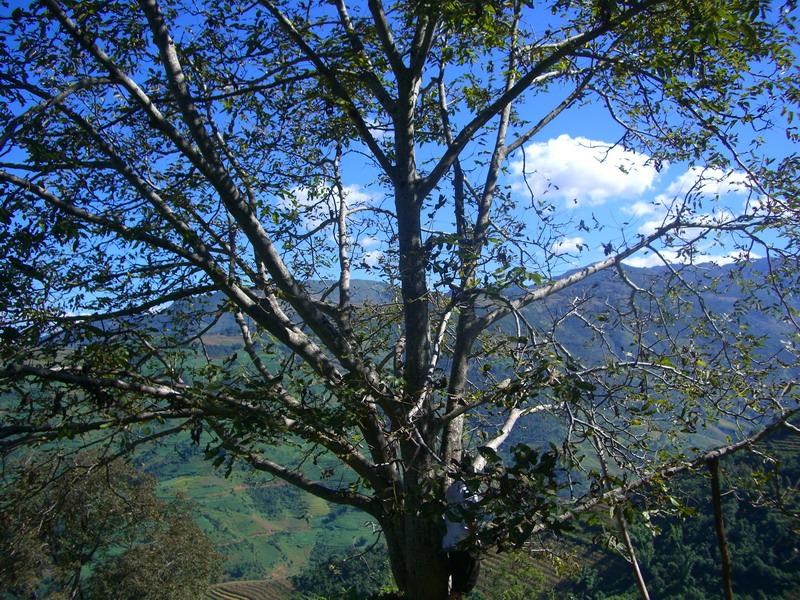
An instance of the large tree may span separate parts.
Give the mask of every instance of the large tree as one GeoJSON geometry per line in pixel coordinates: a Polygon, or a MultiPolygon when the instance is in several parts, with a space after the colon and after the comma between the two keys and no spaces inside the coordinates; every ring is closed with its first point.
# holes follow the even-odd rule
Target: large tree
{"type": "MultiPolygon", "coordinates": [[[[415,599],[445,598],[447,574],[440,546],[443,489],[460,465],[466,442],[482,447],[484,510],[495,512],[494,540],[516,542],[603,498],[617,497],[690,463],[699,433],[722,417],[745,436],[787,419],[796,403],[790,369],[795,363],[797,324],[791,292],[795,285],[797,159],[786,145],[797,101],[793,5],[750,0],[620,0],[347,2],[343,0],[42,1],[16,7],[0,20],[2,256],[1,268],[3,425],[0,433],[5,453],[36,443],[46,450],[65,437],[102,441],[120,452],[185,429],[206,440],[216,462],[242,461],[318,496],[369,512],[383,529],[397,585],[415,599]],[[587,115],[587,130],[606,117],[616,138],[593,146],[585,167],[588,180],[602,154],[623,174],[682,164],[695,178],[648,205],[659,221],[638,232],[618,218],[579,218],[560,202],[572,192],[544,182],[526,166],[561,117],[587,115]],[[519,445],[504,467],[494,452],[523,423],[557,443],[543,456],[519,445]],[[219,320],[237,326],[241,348],[224,358],[208,351],[208,333],[219,320]],[[713,247],[736,259],[720,280],[693,267],[713,247]],[[645,252],[663,261],[658,277],[645,277],[629,267],[645,252]],[[300,444],[298,461],[280,465],[270,449],[286,443],[300,444]],[[320,454],[336,457],[343,467],[335,476],[315,466],[320,454]],[[722,191],[734,187],[748,199],[730,208],[722,191]],[[358,276],[382,283],[353,285],[358,276]]],[[[573,205],[597,203],[601,196],[575,186],[573,205]]]]}

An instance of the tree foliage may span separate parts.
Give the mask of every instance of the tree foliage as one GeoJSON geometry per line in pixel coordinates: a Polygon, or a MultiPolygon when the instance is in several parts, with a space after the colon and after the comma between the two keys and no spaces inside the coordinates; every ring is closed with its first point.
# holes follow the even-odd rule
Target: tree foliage
{"type": "MultiPolygon", "coordinates": [[[[736,455],[723,462],[723,509],[733,567],[733,590],[738,598],[791,598],[798,586],[797,552],[798,506],[798,459],[794,434],[786,430],[770,437],[767,443],[758,445],[758,453],[736,455]],[[762,449],[775,456],[766,461],[762,449]]],[[[673,597],[698,599],[716,598],[720,595],[719,552],[714,535],[713,511],[710,507],[708,475],[703,472],[677,478],[675,493],[680,500],[680,511],[676,514],[653,513],[647,527],[640,525],[634,529],[643,569],[653,597],[673,597]]],[[[565,586],[562,594],[582,598],[635,598],[640,597],[628,575],[629,568],[623,559],[615,560],[606,556],[574,586],[565,586]]]]}
{"type": "Polygon", "coordinates": [[[306,600],[340,599],[345,600],[362,600],[366,598],[378,597],[381,591],[387,588],[389,579],[388,558],[384,548],[374,545],[364,544],[344,552],[335,550],[324,544],[317,543],[311,551],[308,566],[300,573],[292,578],[292,586],[299,599],[306,600]]]}
{"type": "Polygon", "coordinates": [[[208,539],[194,523],[188,506],[181,500],[165,501],[157,498],[153,479],[136,471],[120,460],[100,467],[96,456],[85,453],[57,466],[28,464],[15,469],[14,479],[5,482],[0,533],[3,562],[0,568],[0,583],[3,598],[121,598],[138,599],[149,598],[190,599],[202,594],[220,573],[219,558],[208,539]]]}
{"type": "MultiPolygon", "coordinates": [[[[439,545],[442,490],[460,463],[465,442],[497,452],[517,424],[549,429],[556,453],[547,477],[520,476],[519,486],[553,477],[571,490],[534,505],[516,504],[512,528],[493,532],[494,539],[515,541],[633,483],[687,463],[700,446],[693,438],[723,417],[735,436],[786,419],[797,406],[791,371],[796,365],[797,156],[775,140],[795,137],[794,112],[798,102],[794,5],[748,0],[625,0],[333,2],[308,0],[112,2],[42,0],[15,8],[0,21],[1,210],[0,267],[3,451],[98,433],[116,453],[182,430],[213,436],[207,455],[219,467],[239,460],[330,501],[361,508],[381,523],[397,585],[417,598],[442,598],[447,578],[439,545]],[[693,185],[660,202],[660,222],[645,233],[574,219],[525,172],[525,149],[565,113],[603,110],[617,130],[614,149],[636,150],[656,171],[682,160],[697,177],[693,185]],[[218,322],[235,323],[241,348],[224,356],[208,352],[209,332],[218,322]],[[716,192],[733,169],[750,199],[733,213],[716,192]],[[605,240],[581,263],[569,262],[574,233],[592,230],[605,240]],[[694,268],[709,248],[723,249],[736,263],[718,274],[694,268]],[[625,263],[646,251],[664,260],[657,277],[636,272],[625,263]],[[270,447],[296,443],[305,457],[292,465],[275,461],[270,447]],[[337,456],[346,475],[315,467],[320,454],[337,456]],[[523,183],[513,187],[507,176],[519,156],[523,183]],[[364,274],[381,284],[352,285],[352,277],[364,274]],[[613,298],[601,295],[608,281],[617,282],[613,298]],[[779,341],[757,326],[770,323],[779,341]]],[[[487,490],[511,473],[499,466],[487,490]]]]}

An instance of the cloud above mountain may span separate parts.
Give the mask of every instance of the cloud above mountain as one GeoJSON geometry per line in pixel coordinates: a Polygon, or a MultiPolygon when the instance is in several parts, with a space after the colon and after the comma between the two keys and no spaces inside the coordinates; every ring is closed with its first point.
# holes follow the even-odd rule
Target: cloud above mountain
{"type": "Polygon", "coordinates": [[[523,177],[536,195],[544,194],[565,200],[571,206],[594,206],[603,204],[610,200],[638,198],[653,188],[659,174],[649,156],[605,142],[563,134],[544,142],[531,144],[525,147],[524,157],[511,162],[510,167],[515,179],[511,186],[517,190],[527,189],[523,177]]]}

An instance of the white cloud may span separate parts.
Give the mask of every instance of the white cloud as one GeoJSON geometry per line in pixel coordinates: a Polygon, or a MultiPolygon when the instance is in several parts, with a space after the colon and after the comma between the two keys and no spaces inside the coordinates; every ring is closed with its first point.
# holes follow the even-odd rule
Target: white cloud
{"type": "Polygon", "coordinates": [[[372,137],[377,141],[391,140],[393,136],[393,130],[390,122],[388,123],[382,123],[376,118],[366,119],[366,124],[372,137]]]}
{"type": "MultiPolygon", "coordinates": [[[[315,188],[296,187],[291,190],[291,194],[278,198],[278,206],[285,210],[296,209],[305,228],[310,231],[336,215],[338,210],[338,196],[334,188],[319,186],[315,188]]],[[[362,189],[359,185],[352,184],[343,186],[343,191],[349,210],[371,205],[375,199],[374,195],[362,189]]]]}
{"type": "Polygon", "coordinates": [[[364,236],[358,240],[358,245],[363,248],[368,248],[377,245],[381,241],[374,237],[370,236],[364,236]]]}
{"type": "Polygon", "coordinates": [[[697,262],[710,262],[719,265],[729,264],[741,260],[754,260],[762,257],[758,254],[753,252],[737,251],[733,251],[722,255],[704,255],[701,261],[694,261],[697,262]]]}
{"type": "Polygon", "coordinates": [[[757,253],[740,250],[733,251],[721,254],[695,253],[691,256],[685,253],[678,253],[676,250],[659,250],[660,256],[654,253],[647,253],[630,257],[622,262],[632,267],[646,268],[663,265],[665,261],[671,264],[687,264],[690,262],[696,265],[711,263],[719,266],[732,263],[739,260],[753,260],[761,257],[757,253]]]}
{"type": "Polygon", "coordinates": [[[783,201],[767,196],[759,196],[759,197],[746,199],[743,204],[743,213],[748,215],[763,216],[771,215],[776,216],[790,217],[796,215],[796,209],[791,206],[791,200],[783,201]]]}
{"type": "Polygon", "coordinates": [[[630,206],[621,208],[624,212],[637,217],[641,217],[659,212],[663,210],[663,205],[655,202],[648,202],[638,201],[630,206]]]}
{"type": "Polygon", "coordinates": [[[376,197],[372,194],[363,190],[359,185],[353,184],[344,186],[343,187],[344,194],[347,201],[347,204],[351,209],[357,207],[371,205],[375,198],[376,197]]]}
{"type": "Polygon", "coordinates": [[[645,236],[648,236],[655,232],[659,227],[663,226],[665,222],[663,218],[649,220],[640,225],[637,232],[645,236]]]}
{"type": "Polygon", "coordinates": [[[665,191],[665,195],[669,197],[682,197],[692,192],[701,194],[705,196],[722,196],[728,194],[744,193],[748,191],[748,177],[743,173],[736,171],[725,171],[713,168],[703,168],[694,166],[690,168],[672,182],[665,191]]]}
{"type": "Polygon", "coordinates": [[[578,236],[574,237],[568,237],[555,242],[551,247],[551,252],[555,255],[559,255],[580,252],[586,247],[584,238],[578,236]]]}
{"type": "Polygon", "coordinates": [[[379,250],[372,250],[364,253],[361,260],[369,267],[373,268],[379,265],[383,257],[383,253],[379,250]]]}
{"type": "Polygon", "coordinates": [[[369,250],[368,248],[373,248],[381,244],[380,240],[371,236],[365,236],[358,240],[356,254],[356,258],[360,260],[360,262],[368,267],[373,268],[379,266],[384,256],[384,252],[378,249],[369,250]]]}
{"type": "Polygon", "coordinates": [[[296,210],[299,214],[301,220],[305,228],[309,230],[313,229],[323,222],[328,216],[328,211],[325,210],[326,205],[324,195],[328,190],[320,189],[312,189],[301,187],[295,187],[290,190],[290,193],[280,197],[278,201],[278,206],[282,209],[289,211],[296,210]]]}
{"type": "Polygon", "coordinates": [[[653,253],[648,253],[641,255],[636,255],[623,260],[623,263],[632,267],[641,268],[647,268],[662,265],[664,264],[662,257],[668,262],[673,263],[679,262],[676,252],[667,250],[660,252],[661,256],[653,253]]]}
{"type": "Polygon", "coordinates": [[[658,175],[648,156],[600,141],[563,134],[546,142],[531,144],[525,148],[525,161],[519,160],[511,162],[512,173],[522,176],[524,168],[534,192],[540,194],[547,193],[584,205],[600,205],[611,199],[620,199],[637,197],[652,187],[658,175]]]}

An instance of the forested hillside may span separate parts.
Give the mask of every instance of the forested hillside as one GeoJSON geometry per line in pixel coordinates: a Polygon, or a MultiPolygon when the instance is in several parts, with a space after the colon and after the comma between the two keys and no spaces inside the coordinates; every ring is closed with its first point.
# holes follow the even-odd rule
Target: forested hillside
{"type": "MultiPolygon", "coordinates": [[[[753,453],[743,452],[723,461],[724,517],[733,570],[733,585],[737,599],[795,599],[800,582],[800,434],[788,429],[774,434],[753,453]],[[767,452],[774,460],[763,460],[767,452]]],[[[527,550],[496,554],[493,550],[483,557],[482,574],[476,592],[469,597],[478,600],[636,600],[640,597],[627,562],[614,547],[618,547],[617,533],[606,513],[602,511],[558,537],[547,537],[532,543],[527,550]]],[[[674,503],[669,511],[650,512],[646,524],[640,515],[634,518],[632,530],[639,559],[652,597],[679,600],[718,600],[721,582],[719,551],[714,526],[707,475],[682,476],[668,483],[674,503]]],[[[347,550],[317,547],[294,588],[279,580],[218,585],[215,597],[255,600],[314,598],[367,600],[366,589],[376,593],[387,582],[386,559],[380,548],[363,553],[360,549],[347,550]],[[238,595],[224,596],[224,589],[238,595]]]]}
{"type": "MultiPolygon", "coordinates": [[[[800,587],[800,436],[795,429],[784,429],[750,452],[742,452],[722,462],[723,515],[728,547],[732,564],[732,581],[735,597],[746,600],[795,598],[800,587]]],[[[711,501],[710,480],[707,474],[700,473],[690,476],[683,476],[670,483],[670,492],[675,502],[671,515],[655,512],[646,524],[641,521],[633,528],[638,557],[652,597],[694,600],[709,600],[720,598],[721,580],[721,563],[711,501]]],[[[620,599],[633,600],[640,597],[628,563],[618,555],[608,551],[600,560],[579,566],[578,576],[558,587],[562,596],[583,599],[620,599]]],[[[583,532],[587,542],[594,536],[594,542],[605,539],[596,526],[583,532]]],[[[614,539],[614,529],[607,533],[614,539]]]]}

